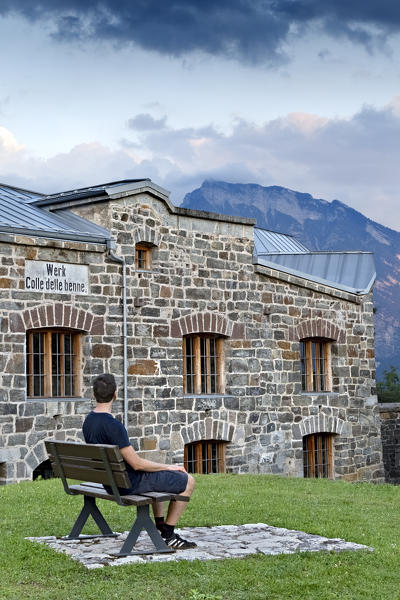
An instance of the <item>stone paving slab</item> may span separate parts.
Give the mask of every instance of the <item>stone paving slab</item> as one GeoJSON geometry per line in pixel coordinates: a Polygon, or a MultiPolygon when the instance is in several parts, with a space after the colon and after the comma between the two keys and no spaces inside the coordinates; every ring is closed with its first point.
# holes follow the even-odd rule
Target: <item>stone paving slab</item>
{"type": "MultiPolygon", "coordinates": [[[[332,539],[299,531],[275,527],[262,523],[236,526],[230,525],[210,527],[196,527],[177,530],[185,538],[197,542],[197,548],[189,550],[182,550],[172,554],[146,554],[123,557],[115,556],[129,532],[120,533],[114,538],[99,538],[83,537],[79,540],[70,540],[53,536],[26,538],[33,542],[42,543],[57,551],[68,555],[89,569],[101,568],[107,565],[140,564],[186,560],[206,560],[236,558],[244,557],[253,554],[271,555],[304,552],[359,550],[374,551],[370,547],[336,538],[332,539]]],[[[144,552],[153,548],[147,533],[142,532],[134,550],[144,552]]]]}

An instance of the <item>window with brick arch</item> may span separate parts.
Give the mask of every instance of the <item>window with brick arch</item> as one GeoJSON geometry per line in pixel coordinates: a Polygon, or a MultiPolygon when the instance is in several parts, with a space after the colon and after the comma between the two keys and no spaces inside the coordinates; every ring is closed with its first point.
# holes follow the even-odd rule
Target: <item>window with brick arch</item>
{"type": "Polygon", "coordinates": [[[333,462],[333,440],[334,434],[324,433],[317,433],[309,435],[303,437],[303,451],[304,473],[304,477],[309,478],[333,478],[333,471],[334,467],[333,462]]]}
{"type": "Polygon", "coordinates": [[[302,385],[302,390],[306,392],[318,392],[331,391],[332,387],[331,366],[331,342],[323,339],[315,338],[300,341],[300,357],[302,385]]]}
{"type": "Polygon", "coordinates": [[[184,465],[187,472],[192,473],[206,474],[217,473],[225,473],[225,450],[226,442],[211,440],[204,440],[187,444],[186,443],[184,451],[184,465]]]}
{"type": "Polygon", "coordinates": [[[192,335],[183,338],[183,371],[184,393],[189,394],[215,394],[224,392],[224,357],[223,338],[210,335],[192,335]]]}
{"type": "Polygon", "coordinates": [[[51,329],[53,330],[37,330],[28,332],[26,340],[26,362],[27,384],[27,396],[36,398],[61,397],[77,397],[81,396],[80,383],[81,334],[73,331],[51,329]]]}

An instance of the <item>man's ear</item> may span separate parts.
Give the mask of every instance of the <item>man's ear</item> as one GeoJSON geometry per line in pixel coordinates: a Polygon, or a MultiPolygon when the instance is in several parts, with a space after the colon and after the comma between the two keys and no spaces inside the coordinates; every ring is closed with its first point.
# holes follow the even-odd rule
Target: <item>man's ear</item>
{"type": "Polygon", "coordinates": [[[113,399],[113,401],[116,400],[117,396],[117,390],[115,390],[113,397],[112,401],[113,399]]]}

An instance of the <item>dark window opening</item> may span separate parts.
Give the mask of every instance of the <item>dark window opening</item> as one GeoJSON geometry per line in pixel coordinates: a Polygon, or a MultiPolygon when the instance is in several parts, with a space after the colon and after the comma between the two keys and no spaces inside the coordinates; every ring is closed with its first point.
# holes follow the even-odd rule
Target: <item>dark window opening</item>
{"type": "Polygon", "coordinates": [[[226,443],[210,440],[205,440],[185,445],[184,462],[186,470],[190,473],[208,474],[215,473],[225,473],[225,449],[226,443]]]}
{"type": "Polygon", "coordinates": [[[54,477],[55,477],[51,464],[50,460],[46,460],[36,467],[36,468],[33,472],[32,479],[34,480],[39,479],[39,478],[44,480],[46,479],[50,479],[54,477]]]}

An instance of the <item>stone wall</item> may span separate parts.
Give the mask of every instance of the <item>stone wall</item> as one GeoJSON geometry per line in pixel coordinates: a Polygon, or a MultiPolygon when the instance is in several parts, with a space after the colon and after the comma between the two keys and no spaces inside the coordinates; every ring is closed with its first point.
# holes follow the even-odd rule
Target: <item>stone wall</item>
{"type": "Polygon", "coordinates": [[[385,480],[389,483],[400,484],[400,403],[381,403],[379,407],[381,422],[381,431],[383,451],[383,458],[385,473],[385,480]]]}
{"type": "MultiPolygon", "coordinates": [[[[380,435],[374,386],[373,314],[371,296],[361,298],[253,264],[253,227],[246,221],[224,217],[209,219],[192,211],[178,212],[150,194],[139,194],[72,209],[78,214],[109,229],[117,243],[115,253],[124,257],[127,265],[128,347],[128,431],[134,447],[153,459],[182,462],[185,443],[205,439],[226,441],[226,467],[231,472],[275,473],[302,476],[303,467],[302,439],[309,433],[321,431],[335,434],[335,477],[381,481],[383,473],[380,435]],[[208,331],[224,338],[225,368],[225,389],[223,394],[183,395],[182,335],[208,331]],[[307,333],[332,339],[332,393],[302,393],[298,341],[307,333]],[[139,241],[154,245],[151,271],[136,271],[134,263],[134,246],[139,241]]],[[[114,372],[120,387],[116,413],[122,415],[123,350],[122,339],[121,267],[107,256],[105,246],[1,236],[0,240],[1,274],[0,278],[2,395],[0,403],[0,477],[4,482],[30,478],[33,470],[45,457],[43,439],[55,436],[59,439],[79,439],[83,416],[90,410],[90,384],[94,375],[106,371],[114,372]],[[83,379],[82,398],[74,401],[26,401],[25,376],[25,331],[32,328],[52,325],[74,327],[84,333],[82,365],[83,379]],[[87,264],[90,270],[90,295],[75,297],[26,292],[23,288],[25,258],[87,264]]]]}

